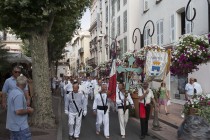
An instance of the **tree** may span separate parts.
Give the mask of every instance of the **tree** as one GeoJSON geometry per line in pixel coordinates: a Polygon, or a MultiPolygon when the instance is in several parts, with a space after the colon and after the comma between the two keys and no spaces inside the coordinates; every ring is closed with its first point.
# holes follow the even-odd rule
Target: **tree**
{"type": "Polygon", "coordinates": [[[54,63],[56,67],[56,74],[57,76],[57,72],[58,60],[62,59],[64,56],[62,55],[64,51],[64,47],[65,47],[67,42],[72,39],[73,33],[78,27],[79,29],[80,24],[78,20],[73,20],[76,18],[75,15],[70,16],[72,17],[65,16],[67,15],[62,15],[62,13],[60,13],[59,16],[55,17],[53,27],[52,25],[52,30],[51,30],[48,42],[49,62],[53,66],[54,63]],[[61,28],[62,27],[64,28],[61,28]]]}
{"type": "Polygon", "coordinates": [[[26,38],[24,41],[23,39],[23,44],[21,46],[22,49],[24,54],[29,57],[31,57],[31,53],[29,45],[30,45],[28,40],[26,38]]]}
{"type": "Polygon", "coordinates": [[[47,46],[49,34],[51,30],[55,18],[62,15],[66,15],[68,17],[74,16],[76,22],[82,15],[82,13],[86,7],[90,2],[90,0],[29,0],[0,0],[0,20],[2,23],[3,27],[11,27],[16,34],[20,35],[22,39],[28,39],[30,44],[30,48],[32,57],[33,78],[34,92],[34,105],[35,111],[32,117],[32,124],[38,127],[45,128],[51,128],[55,126],[53,117],[52,116],[52,103],[50,91],[48,59],[48,53],[47,46]]]}

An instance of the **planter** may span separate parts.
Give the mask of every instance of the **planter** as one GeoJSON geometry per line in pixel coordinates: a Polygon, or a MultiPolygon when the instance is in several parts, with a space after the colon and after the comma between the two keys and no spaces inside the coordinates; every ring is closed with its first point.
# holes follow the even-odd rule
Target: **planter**
{"type": "Polygon", "coordinates": [[[196,108],[190,107],[189,110],[189,115],[197,115],[198,112],[198,108],[196,108]]]}
{"type": "Polygon", "coordinates": [[[133,100],[135,108],[135,117],[138,118],[139,118],[139,98],[137,93],[133,93],[132,95],[131,93],[131,97],[133,100]]]}

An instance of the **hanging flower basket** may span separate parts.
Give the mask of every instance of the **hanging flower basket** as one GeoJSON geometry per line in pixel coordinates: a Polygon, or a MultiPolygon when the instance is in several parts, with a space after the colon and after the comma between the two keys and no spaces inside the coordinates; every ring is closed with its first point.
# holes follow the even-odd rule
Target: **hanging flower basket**
{"type": "Polygon", "coordinates": [[[198,65],[205,63],[210,60],[210,46],[208,43],[208,39],[205,37],[204,37],[193,35],[186,34],[180,38],[175,48],[172,52],[171,66],[170,69],[172,73],[172,74],[180,76],[188,74],[198,70],[198,65]]]}

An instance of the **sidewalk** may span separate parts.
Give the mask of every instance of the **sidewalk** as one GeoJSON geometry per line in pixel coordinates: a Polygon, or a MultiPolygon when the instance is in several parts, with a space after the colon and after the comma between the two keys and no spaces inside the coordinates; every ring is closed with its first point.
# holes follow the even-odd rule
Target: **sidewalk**
{"type": "Polygon", "coordinates": [[[161,110],[162,111],[158,114],[159,120],[159,122],[161,127],[160,131],[154,131],[152,128],[153,119],[149,120],[149,132],[154,135],[158,137],[159,139],[164,140],[177,140],[177,130],[179,126],[180,126],[184,119],[181,117],[181,113],[183,108],[183,103],[184,105],[185,101],[175,100],[171,100],[172,104],[168,107],[169,115],[165,115],[164,107],[162,105],[161,110]]]}
{"type": "MultiPolygon", "coordinates": [[[[32,135],[32,140],[57,140],[58,129],[44,129],[32,127],[30,127],[30,128],[32,135]]],[[[9,140],[9,131],[5,128],[6,126],[6,111],[3,111],[1,108],[0,111],[0,140],[9,140]]],[[[61,98],[58,96],[52,96],[52,99],[53,111],[55,115],[55,121],[58,122],[60,121],[58,120],[60,116],[59,115],[61,98]]],[[[58,140],[60,140],[59,138],[58,140]]]]}

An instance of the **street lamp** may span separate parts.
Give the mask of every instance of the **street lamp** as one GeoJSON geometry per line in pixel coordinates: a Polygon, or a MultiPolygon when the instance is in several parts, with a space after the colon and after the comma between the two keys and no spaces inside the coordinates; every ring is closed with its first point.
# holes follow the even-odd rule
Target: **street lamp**
{"type": "Polygon", "coordinates": [[[155,29],[154,24],[152,20],[148,20],[145,24],[143,28],[143,33],[140,32],[142,31],[138,28],[134,29],[132,38],[134,45],[135,45],[137,41],[137,37],[136,35],[134,40],[135,31],[138,30],[140,34],[141,48],[145,47],[144,46],[144,35],[145,29],[148,23],[150,22],[152,25],[153,26],[152,30],[153,28],[152,33],[150,33],[150,29],[148,30],[148,34],[151,38],[153,36],[155,29]]]}
{"type": "Polygon", "coordinates": [[[114,38],[111,37],[105,34],[100,34],[99,37],[104,37],[104,38],[108,37],[108,38],[112,39],[112,44],[110,45],[106,44],[106,46],[109,46],[109,52],[111,53],[109,53],[111,58],[113,59],[117,57],[118,56],[120,52],[120,48],[119,47],[121,46],[118,46],[117,36],[114,38]]]}
{"type": "MultiPolygon", "coordinates": [[[[192,23],[193,19],[194,20],[196,16],[196,10],[197,9],[193,8],[194,14],[192,18],[190,20],[189,18],[187,12],[188,14],[188,9],[190,4],[192,0],[189,0],[189,1],[186,8],[186,15],[185,13],[186,17],[186,20],[192,23]]],[[[210,34],[210,0],[207,0],[208,6],[208,31],[210,34]]]]}

